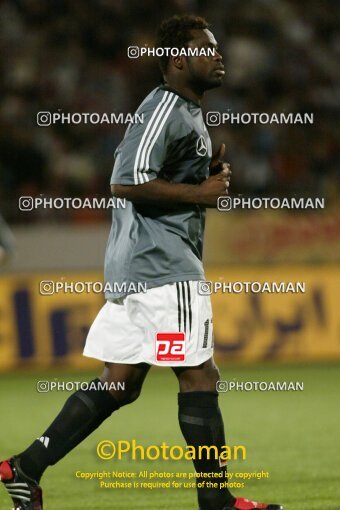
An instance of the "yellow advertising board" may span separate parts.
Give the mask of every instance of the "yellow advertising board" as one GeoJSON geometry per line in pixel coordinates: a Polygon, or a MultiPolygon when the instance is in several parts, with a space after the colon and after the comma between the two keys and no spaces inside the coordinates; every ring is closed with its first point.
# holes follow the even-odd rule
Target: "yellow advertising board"
{"type": "Polygon", "coordinates": [[[15,276],[1,276],[0,281],[1,288],[0,301],[0,370],[9,368],[24,364],[45,368],[62,364],[66,364],[74,368],[82,367],[87,368],[95,363],[81,355],[87,332],[98,311],[105,302],[102,293],[84,292],[53,292],[49,293],[48,288],[57,282],[87,282],[101,281],[102,277],[101,273],[94,273],[50,274],[34,274],[15,276]]]}
{"type": "MultiPolygon", "coordinates": [[[[339,312],[340,294],[340,266],[322,267],[229,267],[223,266],[207,270],[207,279],[212,282],[212,299],[214,318],[214,337],[216,357],[221,362],[300,361],[331,360],[340,358],[340,316],[339,312]],[[303,282],[304,292],[271,292],[262,288],[265,281],[269,284],[284,282],[303,282]],[[249,291],[249,282],[259,282],[254,292],[249,291]]],[[[6,370],[25,365],[43,368],[65,365],[74,368],[88,368],[94,366],[96,362],[82,356],[82,350],[88,329],[104,301],[103,294],[94,292],[49,292],[49,282],[101,282],[102,274],[98,272],[62,274],[25,274],[17,276],[1,276],[0,281],[0,370],[6,370]],[[42,280],[45,286],[42,293],[42,280]]]]}
{"type": "MultiPolygon", "coordinates": [[[[207,276],[214,282],[246,282],[273,283],[288,282],[304,284],[304,292],[251,292],[233,293],[220,291],[212,295],[216,357],[224,361],[236,361],[247,362],[271,360],[296,361],[332,360],[340,358],[340,270],[339,266],[327,267],[296,267],[250,268],[240,267],[228,269],[223,267],[208,272],[207,276]]],[[[239,290],[240,284],[234,287],[239,290]]]]}

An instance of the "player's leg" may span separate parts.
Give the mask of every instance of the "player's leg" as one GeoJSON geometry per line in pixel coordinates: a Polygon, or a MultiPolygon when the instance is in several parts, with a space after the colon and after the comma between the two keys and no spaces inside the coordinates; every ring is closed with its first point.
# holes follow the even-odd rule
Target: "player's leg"
{"type": "Polygon", "coordinates": [[[150,366],[144,363],[134,365],[106,363],[101,377],[92,381],[86,390],[79,390],[70,396],[57,416],[41,437],[33,442],[26,450],[0,465],[0,476],[15,504],[17,509],[42,509],[41,490],[38,484],[43,473],[47,467],[56,463],[101,425],[103,421],[119,408],[136,400],[140,393],[145,378],[150,366]],[[105,381],[109,390],[106,390],[105,381]],[[118,382],[122,384],[118,386],[118,382]]]}
{"type": "Polygon", "coordinates": [[[132,402],[138,398],[146,375],[151,366],[145,364],[135,365],[126,365],[110,363],[106,363],[101,377],[93,380],[89,385],[89,389],[79,390],[70,396],[55,419],[42,435],[43,441],[35,440],[30,447],[18,456],[22,470],[33,479],[39,481],[43,472],[47,466],[55,464],[87,437],[106,419],[115,411],[121,407],[132,402]],[[118,382],[122,383],[126,390],[109,389],[103,389],[101,382],[107,382],[109,387],[112,382],[117,389],[118,382]]]}
{"type": "Polygon", "coordinates": [[[84,354],[105,361],[105,367],[101,376],[90,383],[87,389],[81,389],[69,397],[59,414],[39,439],[35,440],[26,450],[13,458],[0,464],[0,476],[13,500],[16,510],[42,510],[41,490],[38,484],[43,472],[48,466],[56,463],[90,434],[107,418],[116,410],[125,405],[132,402],[138,397],[145,377],[150,367],[138,355],[143,338],[143,332],[132,324],[126,310],[125,298],[114,302],[106,302],[95,319],[87,336],[84,354]],[[102,382],[115,383],[106,389],[102,382]],[[119,389],[118,382],[124,383],[124,390],[119,389]]]}
{"type": "MultiPolygon", "coordinates": [[[[181,367],[173,368],[179,382],[180,392],[178,396],[179,408],[179,421],[181,429],[187,444],[196,447],[204,445],[209,446],[215,446],[220,454],[221,448],[225,443],[224,425],[218,402],[218,394],[216,390],[216,384],[219,379],[219,373],[212,357],[200,365],[192,367],[181,367]]],[[[283,510],[282,505],[260,503],[243,498],[234,498],[227,488],[217,489],[199,488],[198,493],[199,506],[201,510],[253,510],[257,509],[276,510],[283,510]]],[[[194,461],[196,472],[214,472],[219,474],[226,471],[226,463],[214,458],[210,459],[205,456],[194,461]]],[[[222,478],[215,478],[218,482],[227,480],[224,474],[222,478]]]]}
{"type": "MultiPolygon", "coordinates": [[[[173,364],[173,368],[179,381],[180,392],[178,396],[180,428],[188,444],[196,447],[203,446],[215,446],[219,454],[216,459],[202,455],[201,459],[195,460],[194,464],[197,472],[216,472],[224,478],[216,478],[225,482],[226,462],[220,458],[222,447],[226,444],[225,439],[223,419],[219,408],[216,384],[219,379],[219,372],[213,360],[213,343],[212,308],[209,296],[200,294],[196,282],[179,282],[179,292],[178,303],[179,331],[184,329],[186,336],[186,348],[185,357],[182,362],[173,364]]],[[[255,508],[265,508],[269,510],[281,510],[281,505],[266,505],[250,502],[242,498],[234,498],[226,487],[219,489],[198,488],[199,505],[201,510],[251,510],[255,508]]]]}
{"type": "MultiPolygon", "coordinates": [[[[192,367],[174,367],[173,369],[178,379],[180,392],[178,396],[179,411],[178,415],[180,427],[187,444],[194,446],[197,452],[199,446],[215,446],[221,455],[222,446],[226,444],[225,439],[223,419],[218,404],[218,394],[216,390],[216,383],[219,379],[219,373],[212,357],[202,364],[192,367]]],[[[227,505],[231,507],[235,504],[235,499],[226,487],[222,489],[202,488],[197,489],[199,505],[202,510],[221,510],[227,505]]],[[[195,459],[194,464],[196,472],[213,472],[219,474],[226,471],[226,463],[212,455],[210,459],[204,454],[201,459],[195,459]]],[[[228,480],[223,473],[223,478],[216,478],[217,483],[224,482],[228,480]]]]}

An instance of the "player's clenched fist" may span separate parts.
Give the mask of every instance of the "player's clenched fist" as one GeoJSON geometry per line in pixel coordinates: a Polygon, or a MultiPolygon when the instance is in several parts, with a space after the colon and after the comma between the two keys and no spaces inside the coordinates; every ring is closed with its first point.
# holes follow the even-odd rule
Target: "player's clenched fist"
{"type": "Polygon", "coordinates": [[[209,169],[210,175],[208,179],[202,183],[199,187],[200,201],[200,205],[207,207],[216,207],[217,203],[218,197],[227,195],[230,181],[231,173],[230,165],[223,161],[225,150],[225,144],[222,144],[216,154],[212,157],[209,169]]]}
{"type": "Polygon", "coordinates": [[[225,150],[225,144],[222,144],[216,154],[212,157],[209,169],[211,176],[199,186],[200,200],[200,205],[207,207],[216,207],[217,203],[218,197],[227,195],[231,176],[232,173],[229,164],[223,161],[225,150]]]}
{"type": "Polygon", "coordinates": [[[216,207],[217,203],[218,197],[227,195],[230,181],[231,172],[228,163],[223,164],[224,167],[222,171],[215,175],[208,177],[205,181],[200,184],[199,189],[199,202],[201,206],[208,207],[216,207]]]}

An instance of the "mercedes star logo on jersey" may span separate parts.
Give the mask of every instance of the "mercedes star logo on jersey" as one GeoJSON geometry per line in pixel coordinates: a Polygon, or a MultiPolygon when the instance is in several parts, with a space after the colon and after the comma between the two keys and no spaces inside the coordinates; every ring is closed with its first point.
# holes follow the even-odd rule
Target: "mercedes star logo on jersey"
{"type": "Polygon", "coordinates": [[[196,153],[200,156],[205,156],[207,153],[207,143],[202,134],[197,140],[196,145],[196,153]]]}

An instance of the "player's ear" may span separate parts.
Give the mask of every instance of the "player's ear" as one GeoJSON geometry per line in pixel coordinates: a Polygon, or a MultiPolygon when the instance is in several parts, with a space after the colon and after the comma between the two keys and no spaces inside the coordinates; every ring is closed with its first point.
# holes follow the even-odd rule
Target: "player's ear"
{"type": "Polygon", "coordinates": [[[178,56],[171,57],[173,64],[177,69],[183,69],[183,64],[184,64],[183,60],[183,56],[178,55],[178,56]]]}

